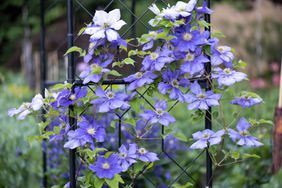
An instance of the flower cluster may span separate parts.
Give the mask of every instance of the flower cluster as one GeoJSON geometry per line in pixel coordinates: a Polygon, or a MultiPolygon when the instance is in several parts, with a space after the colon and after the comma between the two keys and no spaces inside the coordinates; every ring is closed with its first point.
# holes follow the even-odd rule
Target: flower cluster
{"type": "MultiPolygon", "coordinates": [[[[140,163],[144,165],[159,160],[157,154],[150,150],[156,147],[154,141],[150,147],[140,142],[144,140],[155,139],[161,131],[165,150],[176,152],[183,149],[181,141],[187,141],[185,134],[180,134],[178,129],[174,126],[176,119],[171,112],[172,104],[176,105],[178,101],[186,106],[196,116],[213,107],[221,105],[227,88],[237,83],[247,79],[247,75],[239,70],[234,55],[234,49],[220,44],[219,39],[213,36],[209,31],[205,29],[209,25],[203,20],[204,15],[213,13],[204,2],[202,6],[197,6],[197,0],[191,0],[187,3],[179,1],[174,5],[160,9],[154,4],[149,8],[156,16],[148,22],[154,29],[138,38],[137,48],[132,50],[127,49],[127,41],[122,39],[118,32],[126,23],[122,20],[119,9],[112,10],[108,13],[102,10],[96,11],[92,23],[85,28],[82,33],[89,36],[89,49],[72,49],[68,52],[78,51],[83,58],[85,66],[79,75],[82,85],[72,84],[60,84],[53,87],[45,94],[45,98],[38,94],[33,98],[31,103],[25,103],[17,109],[13,108],[7,113],[11,116],[18,115],[18,119],[24,119],[27,115],[32,114],[43,108],[46,112],[44,116],[48,123],[47,128],[43,130],[43,138],[49,137],[51,141],[64,140],[64,148],[77,149],[80,159],[103,183],[108,183],[108,179],[117,179],[117,174],[129,172],[130,177],[136,176],[133,166],[140,163]],[[122,75],[111,68],[117,65],[121,67],[127,64],[134,65],[139,58],[140,71],[122,78],[128,85],[121,87],[111,85],[107,87],[102,84],[105,79],[110,79],[109,75],[117,77],[122,75]],[[115,56],[120,52],[127,53],[127,57],[121,60],[115,56]],[[117,148],[118,140],[122,137],[124,144],[117,148]],[[74,118],[75,123],[68,121],[69,117],[74,118]],[[206,67],[211,66],[211,73],[206,67]]],[[[238,122],[235,130],[230,127],[234,125],[220,122],[221,126],[215,131],[208,129],[202,130],[192,134],[194,142],[189,149],[203,149],[213,147],[223,142],[223,137],[228,137],[239,146],[262,146],[261,142],[248,131],[251,125],[245,118],[241,118],[238,122]]],[[[248,108],[263,102],[258,95],[250,92],[243,92],[228,103],[248,108]]]]}

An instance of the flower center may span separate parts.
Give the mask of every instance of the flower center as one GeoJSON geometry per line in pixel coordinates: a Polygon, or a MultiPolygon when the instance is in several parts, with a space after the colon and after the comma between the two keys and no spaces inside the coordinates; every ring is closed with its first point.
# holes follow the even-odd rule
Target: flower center
{"type": "Polygon", "coordinates": [[[146,149],[145,148],[141,148],[138,150],[140,154],[145,154],[146,153],[146,149]]]}
{"type": "Polygon", "coordinates": [[[128,155],[125,153],[120,153],[120,157],[123,158],[124,158],[128,155]]]}
{"type": "Polygon", "coordinates": [[[88,128],[87,131],[87,133],[91,135],[95,135],[96,131],[94,128],[88,128]]]}
{"type": "Polygon", "coordinates": [[[171,84],[173,85],[171,86],[178,87],[179,85],[179,84],[178,80],[174,79],[175,80],[172,80],[171,84]]]}
{"type": "Polygon", "coordinates": [[[207,98],[206,97],[206,95],[202,93],[197,96],[197,97],[201,99],[207,98]]]}
{"type": "Polygon", "coordinates": [[[190,41],[192,39],[192,35],[190,33],[186,33],[183,35],[183,39],[186,41],[190,41]]]}
{"type": "Polygon", "coordinates": [[[110,92],[109,92],[106,94],[108,99],[112,99],[114,97],[114,93],[110,92]]]}
{"type": "Polygon", "coordinates": [[[71,100],[75,100],[76,99],[76,95],[75,94],[71,94],[73,95],[70,95],[69,99],[71,100]]]}
{"type": "Polygon", "coordinates": [[[106,162],[102,164],[102,168],[107,170],[108,169],[110,168],[110,164],[107,162],[106,162]]]}
{"type": "Polygon", "coordinates": [[[225,68],[224,71],[225,74],[231,74],[232,72],[230,68],[225,68]]]}
{"type": "Polygon", "coordinates": [[[156,113],[159,115],[161,115],[165,112],[161,109],[159,107],[157,110],[156,108],[156,113]]]}
{"type": "Polygon", "coordinates": [[[203,138],[208,139],[209,138],[209,134],[205,133],[203,136],[203,138]]]}
{"type": "Polygon", "coordinates": [[[108,28],[109,27],[109,23],[105,22],[103,25],[103,28],[108,28]]]}
{"type": "Polygon", "coordinates": [[[135,75],[136,78],[142,78],[143,74],[142,72],[137,72],[135,75]]]}
{"type": "Polygon", "coordinates": [[[245,136],[249,135],[248,134],[248,132],[246,131],[242,131],[241,130],[240,135],[245,136]]]}
{"type": "Polygon", "coordinates": [[[94,69],[100,66],[98,66],[98,65],[94,63],[95,64],[92,64],[90,65],[92,69],[94,69]]]}
{"type": "Polygon", "coordinates": [[[154,52],[150,54],[150,56],[152,60],[156,60],[159,56],[159,54],[154,52]]]}
{"type": "Polygon", "coordinates": [[[217,49],[219,52],[223,52],[223,48],[222,47],[218,47],[217,49]]]}
{"type": "Polygon", "coordinates": [[[184,58],[188,61],[193,61],[195,58],[194,54],[190,53],[187,53],[186,58],[184,58]]]}

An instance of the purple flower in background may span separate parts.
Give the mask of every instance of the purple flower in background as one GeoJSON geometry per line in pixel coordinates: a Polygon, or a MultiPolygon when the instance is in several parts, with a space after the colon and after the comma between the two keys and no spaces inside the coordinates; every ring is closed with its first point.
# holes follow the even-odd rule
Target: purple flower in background
{"type": "Polygon", "coordinates": [[[176,121],[174,117],[169,114],[169,113],[165,111],[167,108],[168,107],[166,102],[164,101],[159,101],[161,102],[157,102],[155,106],[155,110],[144,110],[146,111],[142,114],[139,115],[146,120],[147,120],[152,124],[156,123],[160,123],[162,125],[167,126],[170,124],[175,122],[176,121]]]}
{"type": "Polygon", "coordinates": [[[96,174],[100,179],[103,178],[110,179],[114,178],[115,175],[123,171],[122,170],[122,169],[118,162],[119,155],[117,154],[112,154],[107,158],[106,158],[103,156],[98,156],[98,157],[95,163],[89,165],[89,169],[96,173],[96,174]]]}
{"type": "Polygon", "coordinates": [[[207,107],[219,105],[219,101],[221,97],[221,94],[216,94],[211,91],[212,90],[205,92],[203,91],[200,86],[197,82],[194,82],[190,87],[190,92],[192,93],[185,95],[186,101],[188,104],[189,102],[188,108],[189,110],[198,109],[206,110],[209,108],[207,107]]]}
{"type": "Polygon", "coordinates": [[[228,133],[231,139],[239,145],[243,146],[244,145],[249,146],[253,146],[255,147],[264,145],[260,142],[259,142],[257,138],[250,135],[249,134],[248,130],[251,126],[251,125],[245,118],[241,118],[238,123],[236,127],[237,131],[236,131],[232,129],[228,129],[228,133]]]}
{"type": "Polygon", "coordinates": [[[211,14],[214,12],[212,10],[208,8],[207,3],[208,2],[204,1],[202,6],[201,7],[197,7],[196,10],[197,13],[204,14],[211,14]]]}
{"type": "Polygon", "coordinates": [[[211,58],[211,62],[212,66],[217,66],[223,63],[224,63],[226,67],[232,67],[232,61],[234,58],[234,56],[232,52],[231,53],[231,48],[227,46],[221,46],[215,47],[215,43],[216,45],[218,40],[216,40],[216,42],[212,45],[211,50],[211,54],[212,54],[211,58]]]}
{"type": "Polygon", "coordinates": [[[138,162],[135,160],[137,157],[137,153],[136,155],[137,149],[137,145],[135,144],[129,144],[129,148],[127,149],[123,144],[119,149],[119,159],[118,161],[122,168],[123,173],[124,172],[127,171],[127,170],[132,164],[138,162]]]}
{"type": "Polygon", "coordinates": [[[221,142],[221,137],[225,134],[225,130],[220,130],[216,132],[213,131],[209,129],[204,129],[206,130],[195,132],[197,133],[192,134],[194,140],[198,140],[189,147],[192,149],[203,149],[209,146],[209,145],[213,145],[218,144],[221,142]]]}
{"type": "Polygon", "coordinates": [[[114,93],[111,91],[106,91],[106,92],[100,87],[98,87],[95,91],[96,96],[100,97],[91,101],[91,104],[93,104],[97,106],[97,111],[101,113],[108,112],[112,110],[119,109],[126,109],[130,107],[130,106],[127,102],[128,97],[126,94],[120,93],[114,93]]]}
{"type": "Polygon", "coordinates": [[[99,120],[98,122],[91,117],[89,116],[84,116],[83,118],[82,116],[82,121],[78,123],[79,127],[79,128],[74,131],[73,130],[69,131],[68,136],[68,142],[65,143],[64,147],[67,148],[73,149],[80,146],[84,146],[87,143],[91,144],[91,145],[94,150],[94,139],[98,142],[104,142],[106,135],[105,129],[99,120]]]}
{"type": "Polygon", "coordinates": [[[164,144],[166,152],[173,153],[175,153],[179,151],[184,151],[185,149],[184,143],[183,145],[175,136],[172,135],[174,134],[169,134],[171,135],[166,136],[164,142],[166,143],[164,144]]]}
{"type": "Polygon", "coordinates": [[[204,44],[206,43],[204,39],[205,39],[205,35],[201,35],[201,34],[200,30],[196,30],[190,31],[190,29],[191,29],[189,24],[187,24],[187,25],[184,29],[182,28],[177,31],[175,35],[176,38],[173,39],[172,38],[171,43],[178,48],[178,50],[182,52],[195,51],[197,46],[200,45],[204,44]]]}
{"type": "Polygon", "coordinates": [[[142,147],[137,150],[138,158],[140,160],[144,162],[153,162],[157,160],[159,160],[159,158],[158,158],[156,153],[150,152],[145,149],[145,148],[142,147]]]}
{"type": "Polygon", "coordinates": [[[165,94],[169,92],[170,91],[169,97],[174,100],[179,100],[180,102],[184,102],[185,98],[180,88],[180,87],[184,87],[184,88],[188,86],[190,82],[189,81],[189,80],[180,76],[182,75],[180,71],[178,70],[174,71],[168,70],[165,72],[164,72],[162,76],[163,80],[158,85],[158,89],[160,93],[165,94]]]}
{"type": "Polygon", "coordinates": [[[114,9],[108,13],[102,10],[96,11],[93,20],[93,24],[89,26],[85,29],[84,33],[87,34],[91,35],[90,39],[95,40],[103,39],[105,38],[110,42],[118,40],[120,37],[116,30],[120,30],[123,25],[127,24],[122,20],[120,20],[121,15],[120,14],[120,10],[118,9],[114,9]]]}
{"type": "Polygon", "coordinates": [[[130,82],[129,87],[128,85],[128,90],[130,90],[131,91],[143,86],[146,84],[150,84],[154,82],[154,78],[155,80],[158,76],[150,71],[146,71],[145,73],[141,72],[138,72],[123,79],[125,80],[123,81],[130,82]]]}
{"type": "Polygon", "coordinates": [[[188,73],[191,75],[202,72],[204,69],[204,64],[208,62],[209,62],[209,60],[206,56],[202,54],[202,52],[200,48],[197,48],[195,52],[190,52],[180,53],[176,55],[178,58],[179,59],[183,59],[183,63],[180,68],[182,72],[188,73]]]}
{"type": "Polygon", "coordinates": [[[146,70],[157,71],[161,71],[161,70],[165,65],[166,64],[170,63],[175,60],[174,59],[173,54],[171,50],[169,50],[167,46],[163,46],[162,51],[160,47],[157,48],[156,51],[152,52],[150,55],[146,56],[142,62],[143,68],[141,69],[146,70]]]}
{"type": "Polygon", "coordinates": [[[51,104],[54,107],[52,108],[57,108],[61,106],[63,107],[67,107],[73,104],[78,100],[86,96],[87,92],[87,88],[85,87],[76,87],[74,90],[73,94],[70,89],[63,89],[58,95],[55,102],[51,104]]]}
{"type": "Polygon", "coordinates": [[[230,103],[235,105],[239,105],[243,108],[247,108],[262,103],[263,100],[259,97],[252,97],[247,95],[243,95],[239,97],[235,97],[230,103]]]}
{"type": "Polygon", "coordinates": [[[228,86],[230,86],[237,82],[239,82],[245,79],[247,79],[247,75],[246,74],[241,72],[237,72],[229,68],[226,68],[223,70],[219,68],[216,68],[215,71],[217,72],[212,73],[212,78],[218,79],[217,80],[217,81],[220,87],[223,85],[228,86]]]}

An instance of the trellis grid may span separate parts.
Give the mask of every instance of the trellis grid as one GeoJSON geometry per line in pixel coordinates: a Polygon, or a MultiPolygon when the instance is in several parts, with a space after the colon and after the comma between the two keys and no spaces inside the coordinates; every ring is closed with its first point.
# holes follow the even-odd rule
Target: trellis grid
{"type": "MultiPolygon", "coordinates": [[[[161,152],[159,153],[159,157],[165,156],[182,171],[166,187],[171,187],[180,179],[182,175],[186,174],[189,179],[195,182],[196,180],[187,171],[196,160],[206,152],[206,160],[205,164],[206,168],[206,176],[205,187],[212,188],[212,161],[210,155],[207,150],[203,150],[185,166],[180,165],[165,149],[165,143],[163,137],[161,137],[161,152]]],[[[47,80],[47,71],[46,54],[45,41],[46,37],[45,18],[45,12],[55,6],[60,0],[55,0],[47,7],[45,7],[45,0],[40,0],[40,19],[41,23],[40,42],[41,72],[41,92],[44,96],[44,89],[49,87],[57,83],[62,83],[59,81],[51,81],[47,80]]],[[[137,16],[136,11],[136,4],[137,0],[131,0],[131,5],[129,8],[123,0],[111,0],[104,6],[104,10],[106,10],[115,3],[118,3],[120,7],[130,14],[130,21],[131,23],[121,35],[122,38],[130,33],[130,37],[136,37],[136,24],[140,24],[148,30],[150,27],[142,19],[149,11],[148,6],[146,9],[140,16],[137,16]]],[[[67,5],[67,38],[55,49],[58,50],[67,43],[67,49],[73,46],[78,37],[74,37],[74,13],[78,10],[83,10],[89,17],[93,17],[92,13],[88,10],[84,4],[84,1],[74,0],[66,0],[65,4],[67,5]]],[[[67,57],[67,80],[68,82],[80,87],[85,86],[90,87],[95,83],[83,84],[81,80],[76,78],[75,69],[75,57],[73,53],[69,53],[67,57]]],[[[77,186],[76,179],[76,149],[69,149],[69,174],[70,188],[74,188],[77,186]]],[[[211,89],[211,81],[209,78],[211,71],[211,64],[210,62],[205,65],[205,76],[202,78],[192,79],[191,81],[198,80],[203,89],[204,87],[207,91],[211,89]]],[[[43,176],[42,185],[44,188],[48,188],[47,175],[47,162],[46,141],[43,141],[42,146],[43,150],[43,176]]],[[[122,143],[121,126],[121,120],[126,113],[131,109],[129,108],[120,115],[116,114],[118,118],[118,144],[120,147],[122,143]]],[[[102,84],[107,86],[118,85],[125,85],[130,84],[120,79],[111,79],[107,80],[104,80],[102,84]]],[[[212,129],[212,116],[211,114],[212,110],[210,106],[205,115],[205,129],[212,129]]],[[[146,99],[145,95],[149,89],[147,89],[142,92],[137,91],[137,94],[150,106],[154,109],[154,106],[146,99]]],[[[148,163],[139,173],[136,178],[141,175],[154,186],[158,186],[148,177],[144,173],[148,163]]],[[[69,123],[72,129],[75,129],[77,123],[75,118],[69,116],[69,123]]],[[[158,3],[162,3],[167,6],[169,0],[151,0],[149,4],[158,3]]],[[[206,14],[205,19],[206,22],[210,23],[210,15],[206,14]]],[[[176,102],[170,107],[168,111],[172,110],[178,102],[176,102]]],[[[161,129],[161,134],[164,134],[164,125],[161,129]]],[[[207,0],[207,6],[210,7],[210,0],[207,0]]],[[[70,112],[74,109],[70,106],[69,109],[70,112]]],[[[209,26],[207,30],[212,30],[209,26]]]]}

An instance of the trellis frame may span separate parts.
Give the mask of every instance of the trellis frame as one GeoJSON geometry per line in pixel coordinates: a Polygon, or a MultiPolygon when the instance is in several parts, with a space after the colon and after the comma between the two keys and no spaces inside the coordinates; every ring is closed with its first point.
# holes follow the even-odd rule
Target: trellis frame
{"type": "MultiPolygon", "coordinates": [[[[45,0],[40,0],[40,57],[41,67],[40,65],[41,78],[40,82],[41,88],[41,93],[44,97],[44,92],[45,88],[49,87],[55,84],[61,82],[49,82],[47,79],[47,69],[46,56],[45,41],[46,37],[45,32],[46,32],[45,23],[45,8],[44,4],[45,0]]],[[[192,160],[186,168],[181,167],[174,159],[167,155],[173,163],[175,163],[182,171],[178,177],[173,181],[169,187],[178,180],[183,173],[187,173],[186,171],[194,161],[198,159],[203,152],[206,152],[206,179],[205,184],[207,188],[212,188],[213,171],[212,168],[212,160],[210,155],[207,149],[202,151],[199,155],[192,160]]],[[[66,0],[67,8],[67,44],[68,48],[72,47],[74,43],[74,8],[73,4],[74,0],[66,0]]],[[[67,55],[67,82],[79,86],[83,85],[81,81],[75,79],[75,61],[73,52],[67,55]]],[[[69,149],[69,174],[70,188],[76,188],[76,149],[69,149]]],[[[42,187],[47,188],[48,186],[47,175],[47,154],[46,141],[44,140],[42,144],[43,164],[43,170],[42,187]]],[[[140,20],[135,14],[136,0],[131,0],[131,9],[127,11],[131,14],[131,25],[127,31],[131,30],[132,37],[135,37],[136,30],[134,25],[140,20]]],[[[205,78],[198,80],[201,82],[201,86],[207,90],[211,90],[211,81],[210,77],[211,69],[211,64],[209,61],[205,66],[205,78]]],[[[205,129],[212,129],[212,108],[210,107],[205,113],[205,129]]],[[[115,80],[104,80],[102,84],[105,85],[124,85],[129,84],[122,80],[115,80]]],[[[76,118],[69,116],[69,123],[74,130],[76,126],[76,118]]],[[[121,146],[121,121],[119,121],[119,138],[118,145],[121,146]]],[[[205,14],[205,21],[211,24],[210,16],[209,14],[205,14]]],[[[165,152],[164,143],[164,139],[162,138],[161,146],[163,154],[165,152]]],[[[87,10],[82,4],[78,3],[79,6],[86,11],[87,10]]],[[[208,9],[210,7],[210,0],[206,0],[208,9]]],[[[73,109],[70,105],[69,109],[70,113],[73,109]]],[[[162,126],[162,134],[164,134],[164,126],[162,126]]],[[[211,31],[210,25],[206,30],[211,31]]],[[[114,0],[111,0],[109,4],[113,4],[114,0]]],[[[141,171],[139,175],[143,172],[141,171]]],[[[157,0],[152,1],[156,2],[157,0]]],[[[44,114],[44,111],[41,112],[44,114]]],[[[78,2],[77,0],[74,1],[78,2]]]]}

